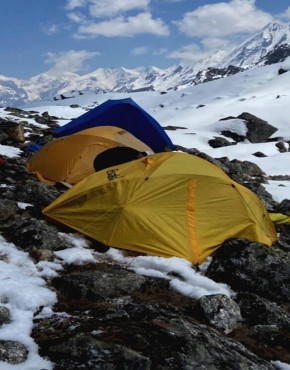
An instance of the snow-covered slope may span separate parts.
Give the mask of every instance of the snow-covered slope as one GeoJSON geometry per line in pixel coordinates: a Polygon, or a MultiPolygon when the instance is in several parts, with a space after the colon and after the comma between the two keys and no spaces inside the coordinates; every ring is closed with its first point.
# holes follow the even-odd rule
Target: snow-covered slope
{"type": "Polygon", "coordinates": [[[220,136],[220,125],[216,122],[220,119],[229,116],[237,116],[244,112],[249,112],[266,121],[278,129],[274,136],[283,138],[285,142],[290,141],[289,122],[289,116],[288,112],[290,103],[289,87],[290,83],[290,72],[279,75],[278,70],[282,67],[289,64],[288,60],[282,63],[256,68],[221,79],[201,84],[179,91],[170,91],[165,94],[162,92],[152,91],[129,93],[97,93],[87,92],[70,99],[55,101],[44,101],[22,106],[28,109],[37,110],[41,112],[47,111],[52,115],[64,118],[58,122],[61,125],[109,99],[117,99],[130,97],[159,121],[162,126],[176,126],[185,128],[166,132],[175,144],[190,148],[196,148],[216,158],[226,156],[231,159],[238,158],[242,160],[255,161],[267,174],[281,175],[289,173],[289,169],[285,164],[284,160],[290,160],[290,152],[283,154],[283,162],[278,159],[281,155],[273,142],[258,144],[243,142],[236,145],[215,149],[209,146],[208,141],[216,136],[220,136]],[[260,150],[268,157],[258,158],[251,154],[260,150]],[[71,104],[78,104],[79,108],[70,108],[71,104]]]}

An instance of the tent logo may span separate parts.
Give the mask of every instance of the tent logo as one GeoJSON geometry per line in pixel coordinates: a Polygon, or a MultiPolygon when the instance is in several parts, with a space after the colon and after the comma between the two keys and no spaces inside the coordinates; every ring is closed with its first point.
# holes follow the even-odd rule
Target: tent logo
{"type": "Polygon", "coordinates": [[[121,176],[117,173],[118,169],[112,169],[114,170],[110,170],[105,173],[107,173],[107,177],[109,181],[115,180],[116,179],[120,177],[121,176]]]}

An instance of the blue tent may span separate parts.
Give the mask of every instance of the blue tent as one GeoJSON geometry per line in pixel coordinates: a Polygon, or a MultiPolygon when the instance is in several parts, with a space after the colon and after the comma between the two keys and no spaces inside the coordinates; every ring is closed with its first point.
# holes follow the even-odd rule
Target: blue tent
{"type": "Polygon", "coordinates": [[[157,121],[130,98],[115,100],[109,100],[68,123],[68,124],[56,129],[54,132],[58,137],[67,136],[86,129],[99,126],[106,126],[110,125],[119,127],[129,132],[146,144],[155,152],[162,152],[167,149],[174,149],[174,145],[164,130],[157,121]]]}

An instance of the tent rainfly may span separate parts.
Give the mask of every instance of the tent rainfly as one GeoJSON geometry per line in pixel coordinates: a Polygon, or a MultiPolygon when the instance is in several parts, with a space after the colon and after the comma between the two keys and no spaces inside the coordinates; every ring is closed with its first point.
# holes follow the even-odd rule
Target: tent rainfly
{"type": "Polygon", "coordinates": [[[199,157],[184,153],[168,152],[156,154],[103,170],[91,175],[67,191],[42,211],[44,215],[95,239],[106,245],[135,251],[151,255],[170,257],[175,256],[187,259],[194,264],[200,264],[226,240],[230,238],[246,238],[252,241],[260,242],[270,246],[277,238],[275,229],[263,204],[253,192],[229,178],[219,167],[199,157]]]}
{"type": "Polygon", "coordinates": [[[154,152],[163,152],[169,149],[174,149],[174,146],[171,140],[158,122],[142,108],[130,98],[125,99],[109,100],[82,115],[63,126],[53,130],[57,137],[67,136],[75,133],[79,131],[94,127],[103,126],[117,126],[129,132],[144,143],[148,145],[154,152]]]}

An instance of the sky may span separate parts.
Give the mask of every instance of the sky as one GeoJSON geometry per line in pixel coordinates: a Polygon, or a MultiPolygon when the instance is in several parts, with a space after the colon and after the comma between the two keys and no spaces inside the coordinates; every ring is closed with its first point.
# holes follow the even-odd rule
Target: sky
{"type": "Polygon", "coordinates": [[[163,69],[180,63],[193,64],[219,50],[230,50],[272,21],[290,23],[290,5],[288,0],[233,0],[220,2],[216,0],[0,0],[0,22],[1,26],[0,41],[1,46],[0,57],[0,75],[25,79],[46,72],[57,75],[67,72],[86,74],[100,68],[113,68],[124,67],[129,69],[138,67],[155,66],[163,69]]]}
{"type": "MultiPolygon", "coordinates": [[[[235,117],[243,112],[249,112],[267,121],[278,129],[274,135],[283,139],[290,148],[289,108],[290,100],[290,72],[278,75],[279,67],[290,69],[290,58],[285,62],[255,69],[179,91],[173,91],[163,94],[154,91],[150,92],[129,94],[121,93],[98,94],[98,102],[101,103],[108,99],[116,99],[131,97],[163,126],[172,125],[186,128],[173,131],[166,131],[174,143],[189,148],[195,148],[216,158],[227,157],[256,163],[268,175],[289,175],[290,151],[280,153],[274,141],[254,144],[246,140],[230,146],[214,149],[208,144],[208,140],[221,135],[221,131],[229,128],[237,133],[245,132],[245,124],[239,120],[219,121],[221,117],[230,116],[235,117]],[[267,157],[257,157],[252,154],[258,151],[263,152],[267,157]],[[201,104],[205,104],[202,108],[196,109],[201,104]]],[[[92,249],[85,238],[76,234],[67,234],[74,247],[55,252],[55,260],[37,262],[30,258],[28,253],[21,251],[14,245],[7,242],[0,236],[0,253],[2,257],[0,261],[0,302],[11,311],[12,323],[0,326],[0,339],[21,341],[28,349],[29,357],[23,364],[15,365],[0,362],[0,370],[36,370],[43,369],[52,370],[53,364],[39,356],[37,347],[30,335],[33,324],[33,315],[42,307],[38,317],[50,317],[53,313],[53,307],[57,299],[56,294],[46,284],[46,280],[58,275],[66,264],[81,264],[111,260],[142,275],[157,277],[169,280],[171,288],[178,293],[197,299],[205,295],[220,293],[232,297],[236,294],[227,285],[217,283],[205,277],[204,273],[210,262],[211,256],[200,266],[200,271],[196,272],[186,260],[174,257],[168,258],[149,256],[128,257],[123,250],[111,248],[105,253],[98,253],[92,249]]],[[[38,102],[25,108],[42,113],[48,111],[50,115],[65,118],[57,121],[61,125],[88,111],[96,101],[96,94],[88,92],[67,100],[44,102],[38,102]],[[70,107],[73,103],[78,104],[77,108],[70,107]]],[[[282,180],[270,180],[267,184],[263,184],[277,202],[290,198],[290,181],[282,180]]],[[[20,149],[0,144],[0,156],[17,157],[20,153],[20,149]]],[[[275,368],[281,370],[290,370],[290,364],[274,361],[275,368]]],[[[14,119],[4,108],[0,108],[0,118],[14,119]]],[[[27,122],[39,126],[32,118],[26,118],[27,122]]],[[[19,201],[18,206],[23,209],[28,205],[19,201]]],[[[30,140],[28,132],[25,136],[28,144],[30,140]]]]}

